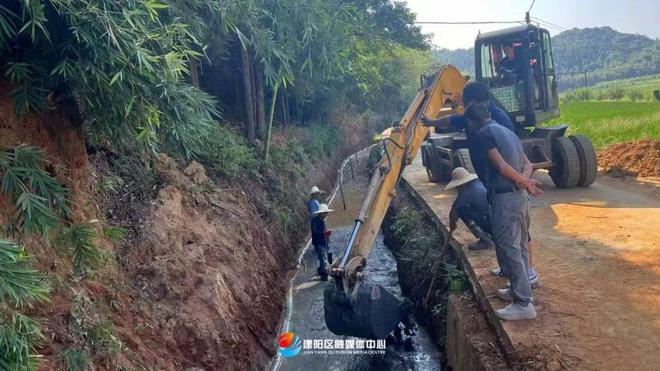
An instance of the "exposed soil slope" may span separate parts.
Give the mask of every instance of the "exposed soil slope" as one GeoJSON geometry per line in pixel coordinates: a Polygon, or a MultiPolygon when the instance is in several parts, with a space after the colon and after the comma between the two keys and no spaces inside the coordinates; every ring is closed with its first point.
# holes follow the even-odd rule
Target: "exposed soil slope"
{"type": "MultiPolygon", "coordinates": [[[[133,245],[127,246],[121,257],[121,262],[133,285],[133,302],[139,337],[147,340],[156,357],[151,361],[158,365],[158,359],[177,359],[181,366],[203,366],[211,369],[248,367],[251,363],[263,363],[270,355],[271,347],[267,339],[276,337],[271,319],[279,316],[282,300],[281,274],[285,271],[289,254],[282,236],[265,227],[256,208],[245,193],[238,190],[228,191],[214,190],[202,166],[194,162],[181,171],[173,160],[161,154],[156,161],[157,170],[165,181],[152,205],[145,214],[145,221],[138,227],[138,237],[133,245]],[[196,186],[201,190],[192,193],[189,189],[196,186]]],[[[176,364],[164,364],[160,367],[176,367],[176,364]]],[[[132,331],[131,327],[125,326],[124,331],[132,331]]]]}
{"type": "MultiPolygon", "coordinates": [[[[301,239],[307,234],[306,190],[314,183],[327,190],[333,184],[336,168],[345,155],[364,146],[369,126],[352,121],[348,117],[336,116],[330,121],[341,124],[345,141],[338,144],[332,156],[297,165],[307,176],[293,180],[286,174],[268,171],[259,182],[247,177],[233,180],[212,177],[196,162],[179,163],[162,154],[150,162],[157,176],[152,188],[138,189],[129,181],[115,194],[99,191],[99,184],[114,171],[107,160],[117,154],[101,149],[88,157],[82,130],[73,126],[62,112],[54,111],[17,119],[9,102],[4,98],[0,103],[0,145],[6,148],[22,143],[44,147],[53,166],[48,170],[70,189],[75,223],[94,220],[126,228],[130,232],[123,244],[113,244],[101,238],[96,243],[110,253],[111,258],[103,267],[83,277],[74,276],[69,257],[61,256],[41,237],[27,236],[20,241],[35,258],[35,267],[48,274],[53,289],[50,302],[41,304],[30,311],[43,325],[45,340],[38,352],[43,355],[41,369],[57,369],[62,351],[71,347],[80,347],[90,342],[90,329],[102,326],[122,342],[122,349],[117,356],[110,357],[102,352],[92,352],[91,356],[97,370],[112,369],[116,367],[176,370],[192,367],[217,370],[259,369],[266,365],[275,350],[276,332],[284,297],[284,282],[293,264],[292,258],[301,239]],[[290,205],[288,225],[284,228],[277,222],[269,203],[274,195],[269,187],[274,181],[286,192],[281,196],[290,205]]],[[[306,129],[292,128],[275,136],[274,147],[284,148],[306,129]]],[[[4,221],[11,209],[0,195],[0,222],[4,221]]],[[[150,160],[136,157],[130,160],[141,164],[150,160]]]]}

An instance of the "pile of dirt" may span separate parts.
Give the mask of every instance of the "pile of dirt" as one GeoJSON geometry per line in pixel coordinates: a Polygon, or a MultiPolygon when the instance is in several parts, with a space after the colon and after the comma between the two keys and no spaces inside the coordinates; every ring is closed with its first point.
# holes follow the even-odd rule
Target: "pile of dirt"
{"type": "Polygon", "coordinates": [[[615,176],[623,176],[628,175],[633,176],[656,177],[660,176],[660,140],[646,139],[639,141],[620,143],[612,145],[598,152],[598,159],[599,165],[607,174],[615,176]]]}

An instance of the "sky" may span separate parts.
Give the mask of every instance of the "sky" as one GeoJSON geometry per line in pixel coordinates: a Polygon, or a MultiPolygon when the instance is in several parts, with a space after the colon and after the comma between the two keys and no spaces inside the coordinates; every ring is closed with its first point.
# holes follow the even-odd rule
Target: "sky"
{"type": "MultiPolygon", "coordinates": [[[[620,32],[644,34],[652,38],[660,38],[660,0],[536,0],[530,15],[565,29],[604,26],[609,26],[620,32]]],[[[515,21],[522,20],[532,1],[528,0],[462,0],[454,1],[432,0],[406,0],[410,9],[417,14],[417,21],[515,21]]],[[[479,30],[483,32],[514,26],[514,24],[489,24],[485,25],[421,25],[423,33],[434,33],[432,43],[440,47],[451,49],[472,47],[479,30]]],[[[559,33],[559,29],[545,26],[552,35],[559,33]]]]}

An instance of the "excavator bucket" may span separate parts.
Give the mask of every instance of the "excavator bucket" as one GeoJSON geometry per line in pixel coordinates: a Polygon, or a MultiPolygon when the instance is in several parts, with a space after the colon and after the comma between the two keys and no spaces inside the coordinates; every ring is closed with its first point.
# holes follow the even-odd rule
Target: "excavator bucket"
{"type": "Polygon", "coordinates": [[[356,295],[348,296],[334,284],[328,284],[324,292],[324,314],[327,327],[333,334],[371,339],[383,339],[396,328],[400,321],[400,301],[394,296],[382,287],[378,285],[368,285],[364,284],[359,287],[356,295]]]}

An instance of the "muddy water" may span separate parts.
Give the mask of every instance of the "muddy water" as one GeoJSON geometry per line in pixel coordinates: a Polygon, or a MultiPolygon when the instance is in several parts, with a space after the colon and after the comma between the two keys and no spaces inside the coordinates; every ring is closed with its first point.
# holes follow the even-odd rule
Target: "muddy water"
{"type": "MultiPolygon", "coordinates": [[[[312,354],[304,348],[297,356],[288,358],[277,356],[271,363],[271,370],[437,370],[441,368],[440,354],[424,329],[420,328],[414,338],[415,348],[412,352],[404,350],[402,346],[390,345],[382,354],[312,354]]],[[[300,269],[292,281],[292,291],[291,300],[288,305],[282,332],[293,331],[301,340],[312,339],[346,340],[352,337],[334,335],[325,327],[323,308],[323,288],[331,282],[321,282],[317,274],[318,262],[313,248],[308,248],[301,257],[300,269]]],[[[331,249],[342,252],[352,231],[352,222],[360,208],[368,180],[365,175],[352,177],[349,166],[344,173],[344,196],[346,210],[339,191],[330,206],[336,210],[328,218],[328,226],[332,230],[331,249]]],[[[399,284],[395,258],[384,244],[380,233],[368,258],[366,273],[367,282],[381,285],[401,299],[403,298],[399,284]]]]}

